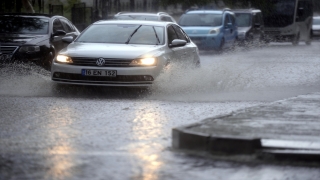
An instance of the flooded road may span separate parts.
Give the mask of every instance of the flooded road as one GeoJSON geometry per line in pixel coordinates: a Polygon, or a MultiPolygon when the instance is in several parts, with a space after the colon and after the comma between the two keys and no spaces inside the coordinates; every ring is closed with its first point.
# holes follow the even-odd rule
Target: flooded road
{"type": "Polygon", "coordinates": [[[50,80],[50,73],[37,67],[23,64],[18,66],[4,65],[0,70],[0,179],[98,179],[118,180],[128,179],[135,180],[190,179],[226,179],[230,180],[253,179],[319,179],[320,172],[318,167],[310,167],[276,164],[252,164],[214,160],[171,150],[171,128],[197,122],[206,118],[229,113],[236,110],[286,98],[319,91],[320,63],[318,55],[320,42],[309,46],[302,45],[295,47],[285,44],[274,44],[260,49],[242,50],[220,54],[201,52],[202,68],[187,72],[178,68],[159,77],[150,91],[142,91],[138,89],[71,86],[58,86],[50,80]]]}

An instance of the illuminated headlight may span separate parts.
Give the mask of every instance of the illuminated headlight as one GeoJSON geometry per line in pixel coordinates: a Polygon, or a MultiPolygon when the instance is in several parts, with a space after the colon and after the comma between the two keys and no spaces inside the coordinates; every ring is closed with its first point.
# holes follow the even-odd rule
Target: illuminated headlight
{"type": "Polygon", "coordinates": [[[218,34],[220,31],[220,29],[213,29],[209,31],[209,34],[218,34]]]}
{"type": "Polygon", "coordinates": [[[156,58],[142,58],[140,59],[136,59],[131,62],[130,65],[135,65],[148,66],[152,66],[156,65],[157,61],[156,62],[156,58]]]}
{"type": "Polygon", "coordinates": [[[56,61],[62,63],[72,63],[73,62],[71,58],[67,56],[63,55],[59,55],[56,57],[56,61]]]}
{"type": "Polygon", "coordinates": [[[39,52],[40,51],[40,47],[38,46],[22,46],[19,50],[19,52],[23,53],[34,52],[39,52]]]}

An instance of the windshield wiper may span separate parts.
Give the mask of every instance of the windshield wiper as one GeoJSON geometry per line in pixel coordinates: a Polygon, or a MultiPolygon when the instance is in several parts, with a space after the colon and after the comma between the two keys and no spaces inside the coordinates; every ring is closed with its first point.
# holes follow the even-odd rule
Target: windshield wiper
{"type": "Polygon", "coordinates": [[[152,26],[156,37],[158,41],[159,42],[155,45],[159,45],[160,43],[160,41],[155,29],[154,26],[152,26]]]}
{"type": "Polygon", "coordinates": [[[138,30],[142,25],[139,26],[139,27],[135,29],[128,39],[125,43],[126,44],[128,44],[130,41],[132,37],[138,30]]]}

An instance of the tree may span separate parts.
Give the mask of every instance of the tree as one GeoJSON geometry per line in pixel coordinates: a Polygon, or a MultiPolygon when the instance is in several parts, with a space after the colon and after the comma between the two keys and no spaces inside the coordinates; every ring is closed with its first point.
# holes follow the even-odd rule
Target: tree
{"type": "Polygon", "coordinates": [[[35,13],[35,12],[32,5],[31,4],[29,0],[21,0],[24,8],[25,9],[27,13],[35,13]]]}

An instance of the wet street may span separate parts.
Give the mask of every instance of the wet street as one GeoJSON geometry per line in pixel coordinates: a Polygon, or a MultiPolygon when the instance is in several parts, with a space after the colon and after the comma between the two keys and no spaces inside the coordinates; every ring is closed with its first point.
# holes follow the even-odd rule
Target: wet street
{"type": "Polygon", "coordinates": [[[201,52],[201,68],[189,71],[174,67],[157,79],[155,85],[148,91],[138,89],[72,86],[59,86],[51,81],[49,72],[31,65],[3,65],[0,69],[0,180],[71,180],[75,179],[108,180],[197,180],[245,180],[249,179],[260,180],[316,180],[320,178],[320,168],[316,166],[304,166],[278,163],[268,163],[229,161],[213,159],[206,156],[177,151],[171,148],[171,128],[201,121],[206,118],[226,114],[241,109],[314,92],[320,92],[320,65],[319,52],[320,42],[314,42],[310,47],[301,42],[299,46],[288,44],[271,44],[265,47],[248,49],[238,48],[234,51],[221,54],[210,52],[201,52]]]}

